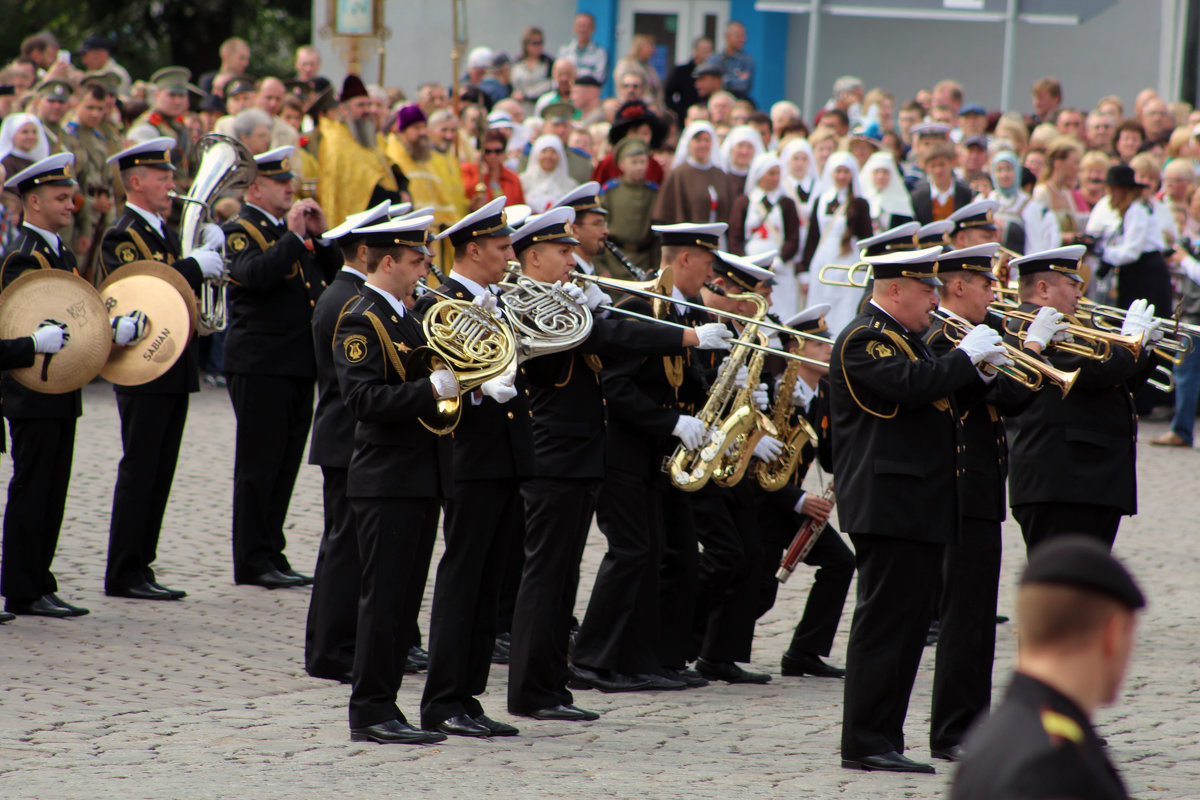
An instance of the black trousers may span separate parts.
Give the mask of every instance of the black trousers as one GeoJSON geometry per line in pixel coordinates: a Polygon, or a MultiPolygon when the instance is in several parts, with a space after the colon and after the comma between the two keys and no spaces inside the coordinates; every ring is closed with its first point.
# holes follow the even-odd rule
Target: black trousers
{"type": "Polygon", "coordinates": [[[228,388],[237,421],[233,507],[233,545],[234,579],[240,583],[272,570],[290,570],[291,566],[284,554],[286,543],[283,528],[312,419],[314,384],[311,378],[232,374],[228,378],[228,388]]]}
{"type": "Polygon", "coordinates": [[[958,541],[947,546],[944,559],[940,626],[933,689],[930,743],[932,748],[947,748],[960,744],[968,728],[977,716],[990,708],[996,625],[995,619],[1002,547],[1001,522],[964,517],[958,541]]]}
{"type": "Polygon", "coordinates": [[[1041,542],[1059,535],[1068,534],[1081,534],[1095,538],[1111,550],[1115,540],[1123,511],[1113,506],[1073,503],[1032,503],[1012,506],[1013,518],[1020,524],[1027,551],[1031,552],[1041,542]]]}
{"type": "Polygon", "coordinates": [[[655,478],[654,486],[661,496],[663,527],[663,553],[659,571],[659,608],[658,665],[679,669],[683,668],[693,648],[692,633],[695,623],[695,609],[699,572],[700,553],[693,511],[694,497],[675,488],[666,476],[661,474],[655,478]]]}
{"type": "Polygon", "coordinates": [[[757,616],[752,612],[756,606],[755,587],[758,580],[758,569],[763,557],[763,546],[755,512],[755,499],[749,488],[740,485],[729,489],[716,487],[704,490],[694,500],[694,522],[698,540],[703,549],[700,555],[694,622],[696,635],[694,652],[689,653],[689,660],[699,656],[718,662],[749,661],[757,616]]]}
{"type": "Polygon", "coordinates": [[[107,566],[105,580],[106,590],[117,590],[155,579],[151,565],[155,560],[162,522],[172,485],[189,404],[188,394],[150,395],[116,393],[124,453],[119,464],[111,516],[107,566]]]}
{"type": "Polygon", "coordinates": [[[445,502],[445,549],[437,570],[429,635],[430,660],[421,707],[421,726],[431,729],[448,718],[465,714],[474,718],[484,712],[477,698],[486,688],[496,632],[496,611],[503,571],[503,561],[512,537],[519,534],[524,524],[524,510],[518,478],[496,480],[456,481],[454,499],[445,502]]]}
{"type": "Polygon", "coordinates": [[[841,749],[842,757],[853,759],[894,751],[904,753],[903,725],[937,595],[935,576],[941,569],[946,545],[912,541],[879,535],[851,533],[859,572],[857,604],[850,631],[847,655],[841,749]]]}
{"type": "Polygon", "coordinates": [[[582,666],[633,674],[657,672],[660,665],[656,649],[659,632],[659,569],[663,551],[663,493],[645,476],[610,468],[599,490],[596,513],[598,526],[606,538],[608,548],[602,559],[575,642],[574,661],[582,666]]]}
{"type": "Polygon", "coordinates": [[[557,705],[573,703],[573,695],[566,687],[568,676],[568,642],[580,559],[596,504],[598,481],[591,479],[559,479],[542,477],[525,480],[521,490],[525,505],[524,565],[515,604],[508,684],[508,707],[510,712],[522,714],[557,705]]]}
{"type": "Polygon", "coordinates": [[[350,673],[353,666],[362,565],[360,560],[357,526],[351,501],[346,498],[348,469],[322,466],[323,478],[324,528],[316,563],[305,634],[305,669],[313,677],[333,678],[350,673]]]}
{"type": "Polygon", "coordinates": [[[0,563],[0,593],[13,602],[30,601],[57,590],[57,584],[50,570],[59,537],[71,471],[76,420],[72,419],[13,419],[9,421],[13,467],[4,514],[2,556],[0,563]]]}
{"type": "Polygon", "coordinates": [[[358,542],[362,565],[353,671],[353,681],[349,707],[349,723],[352,728],[365,727],[396,719],[407,721],[396,705],[396,696],[404,675],[404,664],[411,641],[411,634],[419,609],[435,538],[439,507],[436,498],[353,498],[351,502],[357,522],[358,542]]]}
{"type": "Polygon", "coordinates": [[[516,601],[520,583],[522,578],[525,553],[524,545],[525,533],[523,527],[510,538],[508,552],[502,555],[503,563],[499,594],[496,610],[496,634],[511,633],[513,628],[516,601]]]}

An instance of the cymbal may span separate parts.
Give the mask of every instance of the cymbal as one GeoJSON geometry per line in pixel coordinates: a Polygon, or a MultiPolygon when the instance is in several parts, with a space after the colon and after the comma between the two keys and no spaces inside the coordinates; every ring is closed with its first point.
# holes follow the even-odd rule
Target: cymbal
{"type": "Polygon", "coordinates": [[[139,260],[126,264],[111,272],[101,284],[99,290],[102,295],[106,286],[131,274],[146,274],[155,276],[167,281],[173,285],[187,304],[191,330],[195,331],[199,314],[198,304],[195,293],[181,273],[173,267],[162,262],[151,260],[139,260]]]}
{"type": "Polygon", "coordinates": [[[0,338],[16,338],[31,335],[44,320],[53,319],[64,323],[70,339],[58,354],[38,354],[32,367],[11,370],[8,374],[25,387],[45,394],[62,394],[81,388],[97,376],[107,361],[111,346],[111,324],[100,296],[88,282],[70,272],[58,269],[29,270],[12,282],[0,295],[0,338]]]}
{"type": "Polygon", "coordinates": [[[102,285],[101,296],[110,316],[125,315],[136,310],[144,312],[148,320],[145,335],[127,347],[115,347],[100,375],[116,385],[133,386],[147,383],[166,373],[185,352],[192,332],[187,302],[171,282],[154,274],[133,271],[119,277],[116,272],[102,285]]]}

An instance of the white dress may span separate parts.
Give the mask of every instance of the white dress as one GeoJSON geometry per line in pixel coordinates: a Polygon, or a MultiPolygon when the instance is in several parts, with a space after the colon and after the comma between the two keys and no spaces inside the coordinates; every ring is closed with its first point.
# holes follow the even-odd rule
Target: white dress
{"type": "MultiPolygon", "coordinates": [[[[846,227],[847,202],[841,202],[832,214],[827,211],[830,201],[836,197],[838,191],[830,189],[820,196],[812,216],[818,222],[820,239],[809,266],[808,305],[827,303],[832,307],[825,317],[831,338],[835,338],[858,314],[858,310],[863,297],[863,289],[828,285],[819,280],[821,268],[829,263],[848,266],[858,262],[856,240],[852,237],[848,248],[843,249],[842,240],[846,227]]],[[[844,273],[839,273],[837,277],[843,277],[844,273]]]]}

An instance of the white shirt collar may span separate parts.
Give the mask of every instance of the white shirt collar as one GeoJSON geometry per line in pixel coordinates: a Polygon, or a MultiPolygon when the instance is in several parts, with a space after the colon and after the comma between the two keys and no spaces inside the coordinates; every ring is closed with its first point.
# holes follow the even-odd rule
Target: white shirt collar
{"type": "MultiPolygon", "coordinates": [[[[396,298],[388,292],[367,282],[365,286],[371,289],[385,299],[399,317],[403,318],[407,315],[407,310],[402,301],[396,298]]],[[[342,269],[350,269],[345,267],[342,269]]]]}
{"type": "Polygon", "coordinates": [[[277,225],[283,224],[282,221],[262,208],[252,203],[247,202],[246,205],[256,209],[268,219],[272,224],[277,225]]]}
{"type": "Polygon", "coordinates": [[[797,377],[796,386],[799,387],[799,393],[802,399],[803,405],[806,410],[817,393],[816,388],[810,387],[802,377],[797,377]]]}
{"type": "Polygon", "coordinates": [[[573,257],[576,263],[584,273],[591,275],[595,275],[595,271],[592,265],[580,257],[578,253],[573,253],[573,257]]]}
{"type": "MultiPolygon", "coordinates": [[[[672,288],[672,298],[678,300],[687,300],[678,287],[674,286],[672,288]]],[[[674,305],[677,311],[681,315],[686,315],[689,307],[675,303],[674,305]]]]}
{"type": "Polygon", "coordinates": [[[461,284],[471,293],[473,298],[478,297],[489,292],[489,288],[482,285],[469,278],[466,277],[452,269],[447,279],[453,280],[461,284]]]}
{"type": "Polygon", "coordinates": [[[348,273],[366,281],[367,275],[354,268],[344,264],[340,271],[348,273]]]}
{"type": "Polygon", "coordinates": [[[57,256],[61,253],[60,245],[61,241],[58,235],[48,230],[38,227],[27,221],[22,224],[40,235],[57,256]]]}
{"type": "Polygon", "coordinates": [[[939,191],[932,181],[929,183],[931,196],[936,202],[943,204],[953,196],[954,190],[954,182],[952,180],[948,189],[944,192],[939,191]]]}
{"type": "Polygon", "coordinates": [[[871,306],[877,309],[886,315],[904,330],[910,333],[909,329],[897,320],[888,312],[880,306],[872,299],[869,301],[871,306]]]}
{"type": "Polygon", "coordinates": [[[126,208],[133,211],[143,218],[148,224],[158,232],[160,236],[165,236],[165,232],[163,220],[160,216],[140,207],[133,203],[126,200],[126,208]]]}

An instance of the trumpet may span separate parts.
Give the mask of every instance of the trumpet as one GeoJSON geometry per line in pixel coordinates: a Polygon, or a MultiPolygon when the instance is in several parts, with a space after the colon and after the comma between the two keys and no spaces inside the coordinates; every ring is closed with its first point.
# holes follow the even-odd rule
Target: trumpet
{"type": "Polygon", "coordinates": [[[871,265],[863,260],[852,265],[845,265],[827,264],[822,267],[818,275],[818,280],[827,285],[861,289],[866,289],[871,278],[871,265]],[[845,276],[839,279],[828,274],[837,271],[845,271],[845,276]],[[861,271],[863,275],[861,282],[855,280],[855,274],[861,271]]]}
{"type": "MultiPolygon", "coordinates": [[[[1055,367],[1018,348],[1005,343],[1003,346],[1006,354],[1015,363],[1012,365],[994,365],[994,370],[1006,375],[1031,390],[1040,390],[1048,381],[1056,385],[1065,398],[1081,373],[1078,369],[1068,372],[1055,367]]],[[[943,323],[943,332],[951,342],[957,345],[974,326],[968,321],[952,313],[938,309],[932,312],[933,317],[943,323]]]]}
{"type": "MultiPolygon", "coordinates": [[[[1200,335],[1200,326],[1188,324],[1173,318],[1154,317],[1163,332],[1162,338],[1154,342],[1154,350],[1177,366],[1193,348],[1192,335],[1200,335]]],[[[1127,315],[1127,310],[1101,304],[1086,298],[1080,298],[1079,309],[1097,329],[1118,332],[1127,315]]]]}
{"type": "MultiPolygon", "coordinates": [[[[1136,357],[1141,354],[1142,336],[1126,336],[1116,332],[1102,330],[1084,325],[1076,318],[1066,315],[1069,322],[1065,332],[1075,341],[1052,341],[1051,345],[1060,351],[1095,360],[1105,360],[1111,356],[1111,348],[1115,346],[1123,347],[1136,357]]],[[[1011,319],[1030,324],[1035,317],[1034,313],[1023,311],[1014,306],[1002,302],[991,305],[990,310],[1007,319],[1011,319]]],[[[1015,334],[1022,342],[1025,338],[1025,330],[1020,330],[1015,334]]]]}

